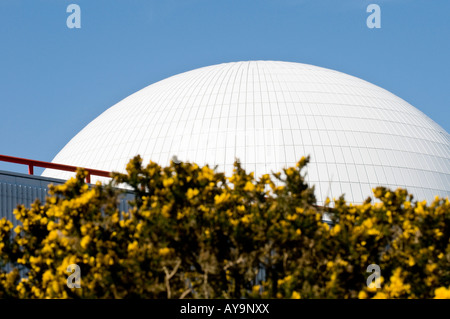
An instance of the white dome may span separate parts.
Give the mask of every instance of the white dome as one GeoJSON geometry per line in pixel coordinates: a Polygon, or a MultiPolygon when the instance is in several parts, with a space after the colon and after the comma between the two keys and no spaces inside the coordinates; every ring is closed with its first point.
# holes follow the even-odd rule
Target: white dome
{"type": "MultiPolygon", "coordinates": [[[[127,163],[135,155],[140,154],[146,162],[152,160],[166,166],[174,154],[179,160],[219,166],[219,170],[231,173],[235,158],[239,158],[245,168],[258,176],[295,164],[302,156],[310,154],[312,158],[307,170],[307,180],[316,186],[316,195],[320,204],[327,196],[333,198],[345,193],[347,200],[357,203],[372,195],[372,188],[380,185],[406,188],[418,198],[431,200],[437,195],[445,197],[450,194],[450,135],[420,111],[393,94],[377,86],[347,74],[306,64],[270,61],[251,61],[214,65],[179,74],[153,84],[131,95],[105,111],[85,127],[58,153],[52,162],[111,171],[124,171],[127,163]]],[[[43,176],[67,179],[71,173],[46,169],[43,176]]]]}

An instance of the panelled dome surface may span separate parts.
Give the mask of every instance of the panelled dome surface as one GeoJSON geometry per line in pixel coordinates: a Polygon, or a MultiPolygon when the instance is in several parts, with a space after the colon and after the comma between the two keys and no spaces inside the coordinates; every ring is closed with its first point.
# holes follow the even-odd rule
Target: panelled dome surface
{"type": "MultiPolygon", "coordinates": [[[[111,171],[124,171],[127,161],[139,153],[147,163],[150,159],[166,166],[174,154],[179,160],[214,165],[230,174],[235,158],[239,158],[247,170],[254,171],[256,176],[293,165],[304,155],[311,154],[311,160],[307,170],[307,180],[316,186],[316,194],[320,203],[328,196],[332,198],[345,193],[347,200],[357,203],[372,195],[372,188],[378,185],[406,188],[419,199],[432,199],[437,195],[447,197],[450,193],[450,135],[420,111],[390,92],[358,78],[339,72],[306,64],[270,61],[252,61],[219,64],[176,75],[151,85],[131,95],[105,111],[84,128],[58,153],[52,162],[111,171]]],[[[48,169],[42,175],[57,178],[68,178],[72,174],[48,169]]]]}

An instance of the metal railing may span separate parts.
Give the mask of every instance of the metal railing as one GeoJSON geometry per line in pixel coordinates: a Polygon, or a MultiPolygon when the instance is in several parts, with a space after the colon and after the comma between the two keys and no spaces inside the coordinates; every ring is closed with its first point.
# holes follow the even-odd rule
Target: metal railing
{"type": "MultiPolygon", "coordinates": [[[[48,162],[34,160],[22,158],[3,155],[0,155],[0,161],[18,164],[27,165],[28,167],[28,175],[34,175],[34,167],[48,168],[53,169],[65,171],[75,172],[79,167],[64,164],[60,164],[48,162]]],[[[91,182],[91,175],[105,177],[111,177],[111,172],[104,171],[96,169],[86,168],[82,168],[88,172],[86,178],[86,182],[89,183],[91,182]]]]}

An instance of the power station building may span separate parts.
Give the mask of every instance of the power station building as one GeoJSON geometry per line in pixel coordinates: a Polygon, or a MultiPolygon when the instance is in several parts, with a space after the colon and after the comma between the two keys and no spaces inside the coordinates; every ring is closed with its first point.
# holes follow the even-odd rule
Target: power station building
{"type": "MultiPolygon", "coordinates": [[[[257,176],[294,165],[302,156],[311,155],[311,162],[307,168],[307,181],[315,186],[319,205],[327,197],[336,198],[344,193],[347,201],[359,203],[372,194],[372,187],[405,188],[419,200],[432,200],[435,196],[446,197],[450,195],[450,135],[422,112],[394,94],[361,79],[336,71],[306,64],[274,61],[246,61],[208,66],[173,76],[153,84],[133,94],[106,110],[78,133],[54,158],[53,163],[110,171],[124,171],[127,163],[133,156],[140,154],[146,163],[151,160],[166,166],[175,155],[178,160],[218,166],[218,170],[231,174],[235,159],[239,159],[246,171],[253,171],[257,176]]],[[[73,173],[47,168],[38,179],[43,182],[68,179],[73,173]]],[[[5,199],[4,185],[17,182],[0,180],[0,208],[5,199]]],[[[107,179],[92,175],[93,181],[107,179]]]]}
{"type": "MultiPolygon", "coordinates": [[[[395,95],[377,86],[355,77],[336,71],[306,64],[272,61],[248,61],[208,66],[173,76],[153,84],[131,95],[108,109],[85,127],[57,154],[52,162],[111,171],[124,171],[129,159],[140,153],[145,162],[152,160],[166,166],[174,155],[180,160],[219,166],[219,170],[231,173],[234,160],[238,158],[247,171],[253,171],[257,176],[294,165],[302,156],[311,155],[311,162],[307,170],[307,180],[316,186],[316,196],[321,203],[327,196],[331,198],[345,194],[348,201],[357,203],[372,195],[372,188],[381,185],[393,188],[406,188],[418,199],[433,199],[436,195],[445,197],[450,195],[450,137],[448,133],[419,110],[395,95]]],[[[69,178],[70,173],[59,171],[45,170],[42,176],[63,179],[69,178]]]]}

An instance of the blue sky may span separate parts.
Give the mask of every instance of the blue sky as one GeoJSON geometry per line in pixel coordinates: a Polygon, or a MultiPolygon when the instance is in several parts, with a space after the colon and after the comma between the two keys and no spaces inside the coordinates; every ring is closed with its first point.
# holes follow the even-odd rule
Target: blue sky
{"type": "MultiPolygon", "coordinates": [[[[307,63],[333,69],[359,77],[387,89],[417,107],[450,133],[450,0],[338,0],[163,0],[0,0],[0,154],[50,161],[72,137],[99,114],[122,99],[148,85],[175,74],[204,66],[225,62],[248,60],[278,60],[307,63]],[[366,8],[371,2],[381,6],[381,29],[369,29],[366,25],[366,8]],[[68,29],[66,8],[73,2],[81,7],[81,29],[68,29]]],[[[26,171],[26,167],[0,162],[0,170],[26,171]]]]}

